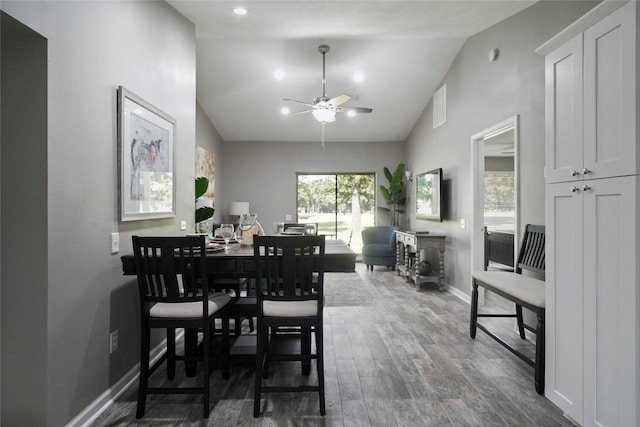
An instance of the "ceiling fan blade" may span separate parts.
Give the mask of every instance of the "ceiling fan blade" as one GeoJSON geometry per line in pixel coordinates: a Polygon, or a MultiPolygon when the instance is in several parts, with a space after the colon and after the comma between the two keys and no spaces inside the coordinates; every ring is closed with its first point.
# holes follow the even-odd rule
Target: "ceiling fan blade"
{"type": "Polygon", "coordinates": [[[289,101],[298,103],[302,104],[306,106],[312,107],[313,105],[313,104],[303,101],[301,101],[293,99],[284,98],[283,101],[289,101]]]}
{"type": "Polygon", "coordinates": [[[337,112],[345,112],[352,111],[358,113],[370,113],[374,110],[371,108],[360,107],[350,106],[342,106],[337,108],[336,109],[337,112]]]}
{"type": "Polygon", "coordinates": [[[342,94],[328,100],[330,101],[329,102],[329,103],[337,107],[345,103],[351,99],[350,95],[342,94]]]}
{"type": "Polygon", "coordinates": [[[313,110],[303,110],[305,111],[291,112],[284,115],[287,116],[291,116],[298,115],[306,113],[309,113],[313,110]]]}

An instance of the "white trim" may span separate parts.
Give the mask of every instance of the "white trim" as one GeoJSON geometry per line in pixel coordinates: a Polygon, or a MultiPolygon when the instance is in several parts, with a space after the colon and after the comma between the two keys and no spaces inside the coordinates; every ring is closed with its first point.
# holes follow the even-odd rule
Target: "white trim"
{"type": "MultiPolygon", "coordinates": [[[[99,417],[103,413],[126,391],[137,383],[139,375],[139,363],[138,363],[110,388],[105,391],[92,402],[74,418],[67,423],[65,427],[85,427],[89,425],[99,417]]],[[[151,351],[150,358],[150,364],[151,366],[165,354],[166,350],[166,338],[151,351]]],[[[176,340],[184,334],[183,330],[176,334],[176,340]]]]}
{"type": "MultiPolygon", "coordinates": [[[[482,270],[484,266],[482,254],[478,247],[483,244],[483,232],[482,227],[484,220],[483,204],[484,196],[484,191],[481,178],[484,174],[484,144],[481,144],[488,135],[494,136],[512,128],[514,132],[514,168],[515,192],[515,206],[516,212],[514,242],[514,259],[517,259],[517,251],[519,239],[520,208],[519,149],[519,115],[516,114],[498,123],[475,134],[470,137],[471,151],[471,183],[473,202],[473,209],[471,217],[470,276],[476,271],[482,270]]],[[[479,303],[484,304],[484,292],[479,292],[479,303]]],[[[469,282],[469,292],[472,286],[469,282]]]]}
{"type": "Polygon", "coordinates": [[[542,55],[546,55],[584,31],[603,19],[617,9],[628,3],[628,1],[606,0],[600,3],[581,17],[552,38],[536,49],[535,52],[542,55]]]}
{"type": "Polygon", "coordinates": [[[446,289],[447,291],[464,302],[468,304],[471,304],[471,297],[458,289],[458,288],[448,285],[447,284],[446,289]]]}

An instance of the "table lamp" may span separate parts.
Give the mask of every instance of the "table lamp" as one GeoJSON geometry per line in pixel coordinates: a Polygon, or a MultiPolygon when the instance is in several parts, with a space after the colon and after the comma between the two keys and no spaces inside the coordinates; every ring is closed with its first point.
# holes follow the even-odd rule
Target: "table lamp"
{"type": "Polygon", "coordinates": [[[231,216],[238,216],[238,217],[244,214],[248,214],[249,212],[249,202],[232,202],[230,207],[229,214],[231,216]]]}

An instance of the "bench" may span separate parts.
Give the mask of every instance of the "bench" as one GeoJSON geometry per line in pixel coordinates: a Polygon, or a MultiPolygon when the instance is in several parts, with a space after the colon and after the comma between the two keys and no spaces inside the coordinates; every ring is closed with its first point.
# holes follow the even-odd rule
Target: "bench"
{"type": "Polygon", "coordinates": [[[545,266],[545,233],[544,226],[530,225],[526,226],[516,265],[515,272],[497,271],[480,271],[472,273],[472,292],[470,326],[470,337],[475,339],[477,329],[481,330],[498,342],[514,354],[534,368],[535,387],[538,394],[544,394],[545,313],[545,284],[544,280],[545,266]],[[520,337],[525,340],[525,328],[536,334],[535,347],[535,360],[531,359],[524,354],[490,331],[477,320],[482,317],[516,317],[520,337]],[[478,313],[478,287],[482,287],[499,295],[515,303],[515,314],[496,314],[478,313]],[[535,329],[523,323],[522,306],[536,313],[537,323],[535,329]],[[522,274],[523,270],[528,271],[527,275],[522,274]]]}

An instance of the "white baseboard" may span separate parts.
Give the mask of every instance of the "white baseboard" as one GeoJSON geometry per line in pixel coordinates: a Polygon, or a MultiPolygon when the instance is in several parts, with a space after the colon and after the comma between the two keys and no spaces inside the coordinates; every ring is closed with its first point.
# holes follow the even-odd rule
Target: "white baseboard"
{"type": "MultiPolygon", "coordinates": [[[[66,424],[66,427],[85,427],[94,421],[116,401],[126,391],[137,383],[139,375],[139,362],[110,388],[105,391],[74,418],[66,424]]],[[[150,367],[166,353],[166,338],[151,351],[150,358],[150,367]]],[[[183,330],[176,334],[176,340],[184,334],[183,330]]]]}
{"type": "Polygon", "coordinates": [[[471,300],[470,295],[468,295],[459,290],[458,288],[451,286],[447,284],[446,286],[446,290],[455,296],[468,304],[471,304],[471,300]]]}

